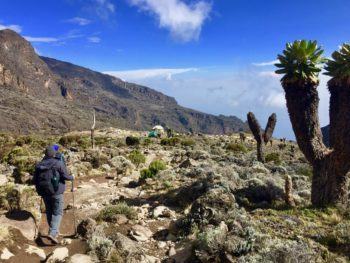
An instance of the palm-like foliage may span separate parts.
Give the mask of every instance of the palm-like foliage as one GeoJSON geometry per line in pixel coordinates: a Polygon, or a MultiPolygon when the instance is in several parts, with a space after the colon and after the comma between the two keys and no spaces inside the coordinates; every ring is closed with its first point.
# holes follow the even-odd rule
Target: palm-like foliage
{"type": "Polygon", "coordinates": [[[350,44],[344,43],[340,48],[340,50],[338,51],[333,52],[332,57],[333,60],[328,60],[325,69],[328,71],[324,73],[334,78],[340,79],[349,78],[350,76],[350,44]]]}
{"type": "Polygon", "coordinates": [[[283,55],[278,55],[279,63],[274,65],[280,69],[274,71],[278,74],[285,74],[281,80],[290,82],[301,81],[311,81],[317,84],[318,75],[322,68],[322,64],[325,60],[322,55],[324,50],[317,46],[317,41],[296,40],[292,43],[287,43],[286,48],[283,52],[283,55]]]}

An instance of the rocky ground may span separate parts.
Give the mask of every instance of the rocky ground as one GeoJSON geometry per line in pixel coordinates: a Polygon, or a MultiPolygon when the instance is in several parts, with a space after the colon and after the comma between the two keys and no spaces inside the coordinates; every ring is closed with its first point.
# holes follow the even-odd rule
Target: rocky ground
{"type": "Polygon", "coordinates": [[[41,137],[37,135],[24,136],[4,134],[0,136],[0,207],[3,212],[0,217],[0,254],[1,262],[208,262],[350,262],[350,209],[335,207],[324,209],[315,209],[310,206],[310,185],[311,169],[294,143],[277,140],[265,147],[267,162],[263,164],[256,161],[256,146],[250,135],[242,144],[237,133],[229,136],[183,135],[168,139],[147,139],[144,133],[112,129],[96,131],[96,148],[91,149],[89,132],[71,133],[63,136],[41,137]],[[39,198],[30,184],[34,163],[41,159],[44,146],[57,141],[62,147],[70,171],[77,176],[72,194],[70,182],[65,193],[65,213],[61,227],[60,245],[54,246],[46,239],[47,226],[39,198]],[[77,225],[77,236],[74,227],[74,217],[77,225]]]}

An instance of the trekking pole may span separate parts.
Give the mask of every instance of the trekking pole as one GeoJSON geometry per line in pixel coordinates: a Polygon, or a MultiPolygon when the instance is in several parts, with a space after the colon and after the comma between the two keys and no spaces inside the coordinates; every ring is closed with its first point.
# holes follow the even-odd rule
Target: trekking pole
{"type": "Polygon", "coordinates": [[[74,188],[74,180],[72,180],[71,189],[72,194],[73,208],[73,218],[74,232],[74,236],[78,235],[77,234],[76,222],[75,211],[75,203],[74,188]]]}

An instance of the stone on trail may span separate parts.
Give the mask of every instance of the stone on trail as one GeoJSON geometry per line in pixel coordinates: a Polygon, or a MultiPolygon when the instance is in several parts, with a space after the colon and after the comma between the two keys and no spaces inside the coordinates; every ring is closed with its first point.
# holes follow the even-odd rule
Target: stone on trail
{"type": "Polygon", "coordinates": [[[130,235],[134,240],[139,241],[147,241],[153,234],[151,230],[141,225],[133,225],[130,231],[130,235]]]}
{"type": "Polygon", "coordinates": [[[35,223],[34,219],[29,212],[23,211],[21,211],[15,214],[12,214],[9,216],[4,215],[0,216],[0,225],[3,226],[11,227],[19,230],[23,236],[29,240],[34,240],[37,233],[37,227],[35,223]]]}
{"type": "Polygon", "coordinates": [[[0,259],[5,260],[7,260],[14,256],[14,254],[13,254],[5,247],[2,251],[1,256],[0,254],[0,259]]]}
{"type": "Polygon", "coordinates": [[[25,251],[27,252],[25,253],[31,254],[35,254],[39,256],[40,258],[45,259],[46,259],[46,255],[44,250],[34,246],[30,245],[28,245],[28,247],[25,251]]]}
{"type": "Polygon", "coordinates": [[[70,258],[67,262],[68,263],[93,263],[93,261],[89,255],[80,254],[76,254],[71,257],[70,258]]]}
{"type": "Polygon", "coordinates": [[[175,215],[176,214],[167,207],[165,206],[156,206],[158,207],[154,208],[153,212],[153,216],[154,218],[163,217],[174,217],[175,215]]]}
{"type": "Polygon", "coordinates": [[[59,247],[61,248],[56,248],[53,252],[48,255],[48,261],[47,259],[46,263],[54,263],[62,261],[69,256],[69,253],[68,248],[64,247],[59,247]]]}

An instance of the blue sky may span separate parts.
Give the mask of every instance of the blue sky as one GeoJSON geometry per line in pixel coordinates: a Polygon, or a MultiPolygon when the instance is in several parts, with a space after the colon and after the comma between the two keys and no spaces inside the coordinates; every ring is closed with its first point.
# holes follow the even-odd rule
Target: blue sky
{"type": "MultiPolygon", "coordinates": [[[[118,76],[128,81],[146,85],[174,97],[181,105],[214,114],[235,115],[245,120],[247,111],[254,111],[264,127],[269,114],[277,112],[278,120],[275,136],[293,138],[284,99],[283,91],[279,83],[279,76],[274,75],[272,63],[287,43],[297,39],[316,39],[324,49],[327,57],[342,43],[349,41],[350,31],[349,21],[350,3],[346,0],[277,1],[245,0],[72,0],[51,1],[35,0],[30,1],[10,0],[2,0],[0,12],[0,29],[12,28],[31,41],[37,52],[42,55],[52,57],[118,76]]],[[[326,90],[327,77],[321,76],[320,94],[321,98],[320,117],[322,125],[328,124],[328,94],[326,90]]]]}

